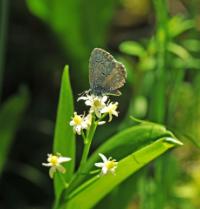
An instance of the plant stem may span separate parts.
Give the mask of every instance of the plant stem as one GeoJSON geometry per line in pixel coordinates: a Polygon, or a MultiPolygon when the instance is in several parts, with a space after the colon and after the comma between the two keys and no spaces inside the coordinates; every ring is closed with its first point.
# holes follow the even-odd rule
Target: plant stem
{"type": "Polygon", "coordinates": [[[164,122],[165,114],[165,77],[166,57],[166,50],[168,38],[168,34],[167,27],[168,22],[167,5],[166,0],[155,0],[153,1],[156,12],[157,22],[156,40],[157,48],[157,68],[155,72],[155,83],[151,108],[151,113],[150,118],[154,121],[159,123],[163,123],[164,122]]]}
{"type": "Polygon", "coordinates": [[[58,175],[64,186],[64,188],[67,188],[69,184],[67,183],[64,177],[61,173],[58,172],[58,175]]]}
{"type": "Polygon", "coordinates": [[[88,136],[85,138],[84,143],[84,147],[82,156],[80,164],[80,166],[77,173],[81,172],[82,168],[84,165],[87,159],[91,145],[92,141],[97,125],[98,124],[94,121],[92,121],[92,124],[90,128],[88,136]]]}
{"type": "MultiPolygon", "coordinates": [[[[151,111],[152,114],[150,119],[156,122],[160,123],[164,123],[166,114],[166,103],[165,99],[166,95],[166,80],[167,70],[166,72],[167,66],[167,46],[169,41],[168,34],[168,8],[166,0],[153,0],[154,6],[156,12],[157,28],[156,34],[157,54],[157,68],[155,72],[155,82],[151,111]]],[[[165,163],[168,163],[167,155],[164,156],[157,160],[155,164],[155,182],[156,188],[153,196],[154,208],[164,209],[166,202],[167,190],[166,192],[167,186],[165,181],[167,176],[165,169],[165,163]]]]}
{"type": "Polygon", "coordinates": [[[69,184],[69,188],[65,191],[63,193],[61,196],[59,203],[59,204],[63,204],[62,203],[66,198],[71,191],[74,190],[79,183],[79,181],[82,177],[81,176],[84,172],[84,166],[87,160],[89,152],[94,135],[98,124],[98,122],[94,121],[94,117],[92,120],[92,123],[89,132],[86,136],[84,140],[84,147],[82,156],[81,160],[80,165],[76,173],[73,178],[69,184]]]}
{"type": "Polygon", "coordinates": [[[4,65],[5,59],[5,49],[6,37],[8,21],[8,8],[9,0],[1,0],[0,3],[0,100],[1,98],[2,90],[3,72],[4,65]]]}

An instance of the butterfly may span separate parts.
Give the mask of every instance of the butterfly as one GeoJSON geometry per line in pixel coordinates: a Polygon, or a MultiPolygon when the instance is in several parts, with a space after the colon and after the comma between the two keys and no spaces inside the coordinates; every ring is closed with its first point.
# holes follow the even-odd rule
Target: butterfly
{"type": "Polygon", "coordinates": [[[105,95],[112,95],[119,96],[121,93],[118,89],[122,87],[125,83],[126,75],[126,70],[124,65],[116,60],[114,58],[111,54],[104,50],[100,48],[94,48],[91,54],[89,61],[89,80],[91,93],[98,96],[105,95]]]}

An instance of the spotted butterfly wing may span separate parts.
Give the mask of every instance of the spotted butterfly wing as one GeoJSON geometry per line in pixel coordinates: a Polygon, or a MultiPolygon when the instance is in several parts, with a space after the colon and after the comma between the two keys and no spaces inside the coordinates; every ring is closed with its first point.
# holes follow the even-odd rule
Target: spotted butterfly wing
{"type": "Polygon", "coordinates": [[[92,52],[90,57],[89,64],[89,76],[90,88],[93,94],[98,95],[104,95],[102,94],[109,95],[109,94],[116,95],[120,95],[121,93],[118,89],[122,87],[125,84],[126,72],[124,65],[114,59],[114,57],[109,53],[104,50],[99,48],[95,48],[92,52]]]}

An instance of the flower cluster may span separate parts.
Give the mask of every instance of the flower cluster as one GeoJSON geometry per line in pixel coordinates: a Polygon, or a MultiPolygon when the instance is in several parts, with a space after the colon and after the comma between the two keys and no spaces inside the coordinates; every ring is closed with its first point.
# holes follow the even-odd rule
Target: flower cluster
{"type": "MultiPolygon", "coordinates": [[[[90,107],[88,114],[78,114],[75,111],[69,125],[73,127],[73,130],[75,134],[82,135],[84,141],[84,145],[86,148],[86,150],[89,150],[87,146],[90,146],[92,138],[94,133],[97,126],[106,123],[105,119],[108,115],[108,122],[112,121],[113,116],[118,116],[117,108],[119,103],[115,102],[111,102],[108,98],[108,96],[97,96],[92,94],[86,93],[85,96],[78,97],[78,101],[83,100],[86,106],[90,107]]],[[[72,159],[68,157],[64,157],[59,154],[53,155],[55,154],[48,154],[47,163],[43,163],[42,166],[50,167],[49,172],[50,177],[53,178],[56,172],[65,173],[65,167],[60,164],[67,162],[72,159]]],[[[98,153],[103,162],[94,163],[96,167],[101,168],[101,175],[105,175],[109,173],[115,174],[115,171],[117,167],[117,161],[111,158],[112,157],[107,158],[106,156],[101,153],[98,153]]],[[[86,158],[81,158],[84,159],[86,158]]]]}
{"type": "MultiPolygon", "coordinates": [[[[64,157],[59,154],[54,155],[52,154],[48,154],[47,157],[47,163],[42,163],[43,166],[50,167],[49,172],[50,179],[51,178],[53,178],[56,172],[65,173],[66,169],[60,164],[67,162],[71,160],[72,159],[68,157],[64,157]]],[[[115,171],[117,167],[118,162],[114,159],[110,158],[112,157],[107,158],[106,156],[101,153],[99,153],[99,155],[101,158],[103,162],[101,162],[95,163],[95,166],[101,168],[101,174],[104,175],[108,174],[109,173],[115,174],[115,171]]]]}
{"type": "Polygon", "coordinates": [[[85,101],[85,105],[90,107],[89,112],[87,116],[81,115],[77,115],[76,111],[70,122],[70,126],[74,126],[73,127],[74,132],[80,135],[82,134],[82,130],[88,130],[90,127],[92,122],[92,118],[94,117],[98,123],[98,125],[101,125],[107,122],[102,120],[105,118],[108,114],[109,118],[108,122],[111,122],[114,114],[117,118],[118,114],[117,110],[118,104],[117,102],[114,103],[109,100],[108,101],[108,96],[98,96],[91,94],[87,94],[84,96],[82,96],[78,98],[78,101],[83,100],[85,101]]]}

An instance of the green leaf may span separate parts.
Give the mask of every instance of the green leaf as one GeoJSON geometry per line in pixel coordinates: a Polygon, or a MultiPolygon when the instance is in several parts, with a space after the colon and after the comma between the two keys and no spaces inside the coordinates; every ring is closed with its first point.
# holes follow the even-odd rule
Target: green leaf
{"type": "Polygon", "coordinates": [[[116,1],[112,0],[103,0],[99,1],[87,0],[84,1],[80,0],[26,0],[27,4],[29,8],[32,13],[46,22],[58,38],[67,55],[75,65],[77,69],[81,69],[78,74],[84,73],[85,78],[87,77],[88,63],[88,59],[91,49],[97,46],[101,47],[105,47],[108,32],[108,28],[114,14],[115,9],[118,4],[119,0],[116,1]]]}
{"type": "Polygon", "coordinates": [[[189,50],[189,51],[196,52],[198,53],[200,50],[200,40],[194,39],[186,39],[182,41],[183,46],[189,50]]]}
{"type": "Polygon", "coordinates": [[[122,43],[121,43],[119,47],[121,52],[126,53],[126,54],[140,57],[144,56],[146,54],[145,50],[142,45],[137,42],[133,41],[126,41],[122,43]]]}
{"type": "Polygon", "coordinates": [[[27,90],[25,88],[21,88],[23,89],[20,89],[19,93],[11,97],[1,106],[0,111],[0,175],[6,162],[10,147],[14,138],[14,136],[20,124],[20,122],[23,116],[23,114],[27,106],[29,99],[27,90]]]}
{"type": "Polygon", "coordinates": [[[38,1],[39,0],[31,1],[33,0],[28,0],[27,3],[28,7],[32,12],[35,16],[37,16],[43,20],[43,21],[47,21],[48,20],[49,10],[48,5],[47,7],[48,2],[46,0],[42,0],[38,1]]]}
{"type": "Polygon", "coordinates": [[[180,35],[188,30],[193,29],[191,28],[195,28],[195,24],[194,20],[188,19],[184,19],[184,17],[179,15],[172,17],[169,21],[168,23],[168,27],[169,35],[174,38],[175,37],[179,36],[180,35]]]}
{"type": "Polygon", "coordinates": [[[191,59],[191,55],[190,54],[185,48],[180,45],[177,44],[173,42],[170,42],[168,45],[168,50],[176,55],[182,59],[185,60],[191,59]]]}
{"type": "Polygon", "coordinates": [[[116,175],[109,174],[104,176],[97,176],[82,185],[76,190],[73,193],[72,192],[68,198],[67,204],[60,207],[63,209],[79,209],[81,204],[81,209],[89,209],[95,206],[97,202],[101,200],[105,196],[115,187],[148,163],[159,156],[171,148],[177,145],[182,144],[176,139],[168,137],[163,137],[149,145],[146,146],[137,151],[132,153],[124,158],[118,162],[118,166],[116,171],[116,175]]]}
{"type": "MultiPolygon", "coordinates": [[[[173,137],[173,134],[165,129],[166,128],[160,125],[148,122],[144,122],[139,125],[128,128],[120,132],[109,139],[95,151],[92,155],[88,160],[84,168],[84,173],[89,173],[94,166],[94,163],[97,162],[99,158],[98,153],[102,153],[106,155],[107,156],[111,156],[116,159],[119,160],[137,150],[142,147],[151,143],[162,137],[166,136],[173,137]]],[[[78,186],[86,179],[88,175],[76,175],[76,176],[66,192],[68,193],[72,191],[78,186]]]]}
{"type": "MultiPolygon", "coordinates": [[[[69,73],[68,66],[65,66],[64,71],[62,76],[62,80],[59,99],[57,114],[54,139],[53,150],[54,153],[59,153],[63,156],[71,157],[73,159],[70,161],[63,165],[66,169],[66,173],[63,175],[66,181],[68,182],[72,176],[73,172],[74,172],[75,156],[75,135],[74,135],[72,127],[70,127],[69,123],[74,111],[73,106],[73,98],[69,77],[69,73]]],[[[54,182],[56,199],[60,197],[59,196],[64,187],[63,183],[59,177],[59,176],[55,175],[54,182]]]]}
{"type": "Polygon", "coordinates": [[[141,171],[143,170],[141,170],[135,174],[131,176],[124,181],[118,186],[116,187],[107,195],[95,206],[95,209],[100,209],[105,208],[114,209],[118,208],[123,209],[127,209],[129,204],[134,201],[134,197],[136,196],[137,192],[137,184],[141,176],[142,172],[141,171]]]}

